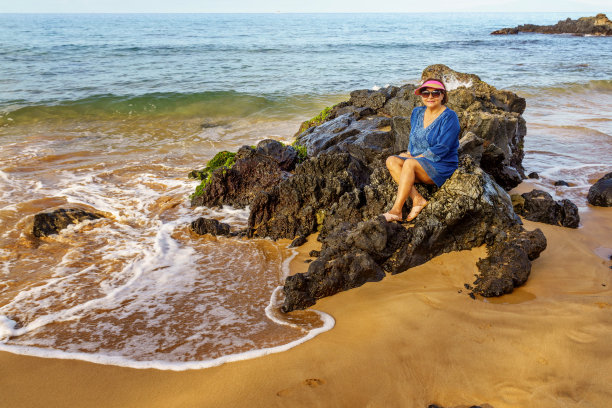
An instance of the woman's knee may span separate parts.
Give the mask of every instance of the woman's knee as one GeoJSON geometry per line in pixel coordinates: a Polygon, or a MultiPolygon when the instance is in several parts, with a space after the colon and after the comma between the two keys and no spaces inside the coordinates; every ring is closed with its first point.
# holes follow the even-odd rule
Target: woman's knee
{"type": "Polygon", "coordinates": [[[409,171],[414,172],[418,164],[417,160],[412,159],[408,159],[403,163],[402,170],[403,171],[409,171]]]}
{"type": "Polygon", "coordinates": [[[397,163],[402,160],[397,157],[393,156],[389,156],[386,160],[386,167],[390,170],[398,166],[401,166],[401,163],[397,163]]]}

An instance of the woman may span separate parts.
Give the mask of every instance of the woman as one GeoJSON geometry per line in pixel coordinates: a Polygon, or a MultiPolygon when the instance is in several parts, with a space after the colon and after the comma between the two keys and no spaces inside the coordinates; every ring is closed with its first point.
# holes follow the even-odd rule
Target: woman
{"type": "Polygon", "coordinates": [[[458,152],[460,127],[458,118],[455,112],[445,106],[448,99],[445,85],[440,80],[428,78],[414,93],[421,96],[424,106],[414,108],[411,117],[411,128],[408,152],[395,156],[391,156],[386,160],[386,165],[392,177],[398,184],[398,191],[396,199],[391,210],[383,215],[387,221],[402,221],[402,209],[407,198],[412,198],[412,208],[408,216],[407,221],[415,219],[428,202],[414,187],[414,183],[418,182],[440,186],[451,176],[458,166],[458,152]]]}

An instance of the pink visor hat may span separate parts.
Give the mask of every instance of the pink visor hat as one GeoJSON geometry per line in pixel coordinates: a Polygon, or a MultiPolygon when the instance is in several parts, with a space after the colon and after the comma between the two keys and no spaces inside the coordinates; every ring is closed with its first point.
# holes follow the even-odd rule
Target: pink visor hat
{"type": "Polygon", "coordinates": [[[442,90],[446,92],[446,89],[443,83],[439,81],[435,80],[428,80],[415,90],[415,95],[420,95],[421,90],[427,88],[431,88],[438,89],[442,90]]]}

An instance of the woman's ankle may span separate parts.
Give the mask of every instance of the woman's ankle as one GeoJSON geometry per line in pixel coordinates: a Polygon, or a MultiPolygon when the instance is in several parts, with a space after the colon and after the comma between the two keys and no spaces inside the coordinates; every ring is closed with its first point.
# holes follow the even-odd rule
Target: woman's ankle
{"type": "Polygon", "coordinates": [[[415,206],[422,206],[426,204],[427,202],[427,201],[423,196],[419,195],[418,197],[414,197],[412,200],[412,205],[415,206]]]}

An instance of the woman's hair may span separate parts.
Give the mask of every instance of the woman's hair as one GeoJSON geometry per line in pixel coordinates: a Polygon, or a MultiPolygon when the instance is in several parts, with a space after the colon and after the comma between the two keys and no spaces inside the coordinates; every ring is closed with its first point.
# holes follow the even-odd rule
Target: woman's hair
{"type": "Polygon", "coordinates": [[[426,79],[422,82],[423,84],[426,83],[428,81],[436,81],[441,83],[444,87],[443,93],[442,94],[443,96],[441,104],[444,105],[448,102],[448,97],[446,89],[446,86],[442,80],[437,78],[431,77],[426,79]]]}

